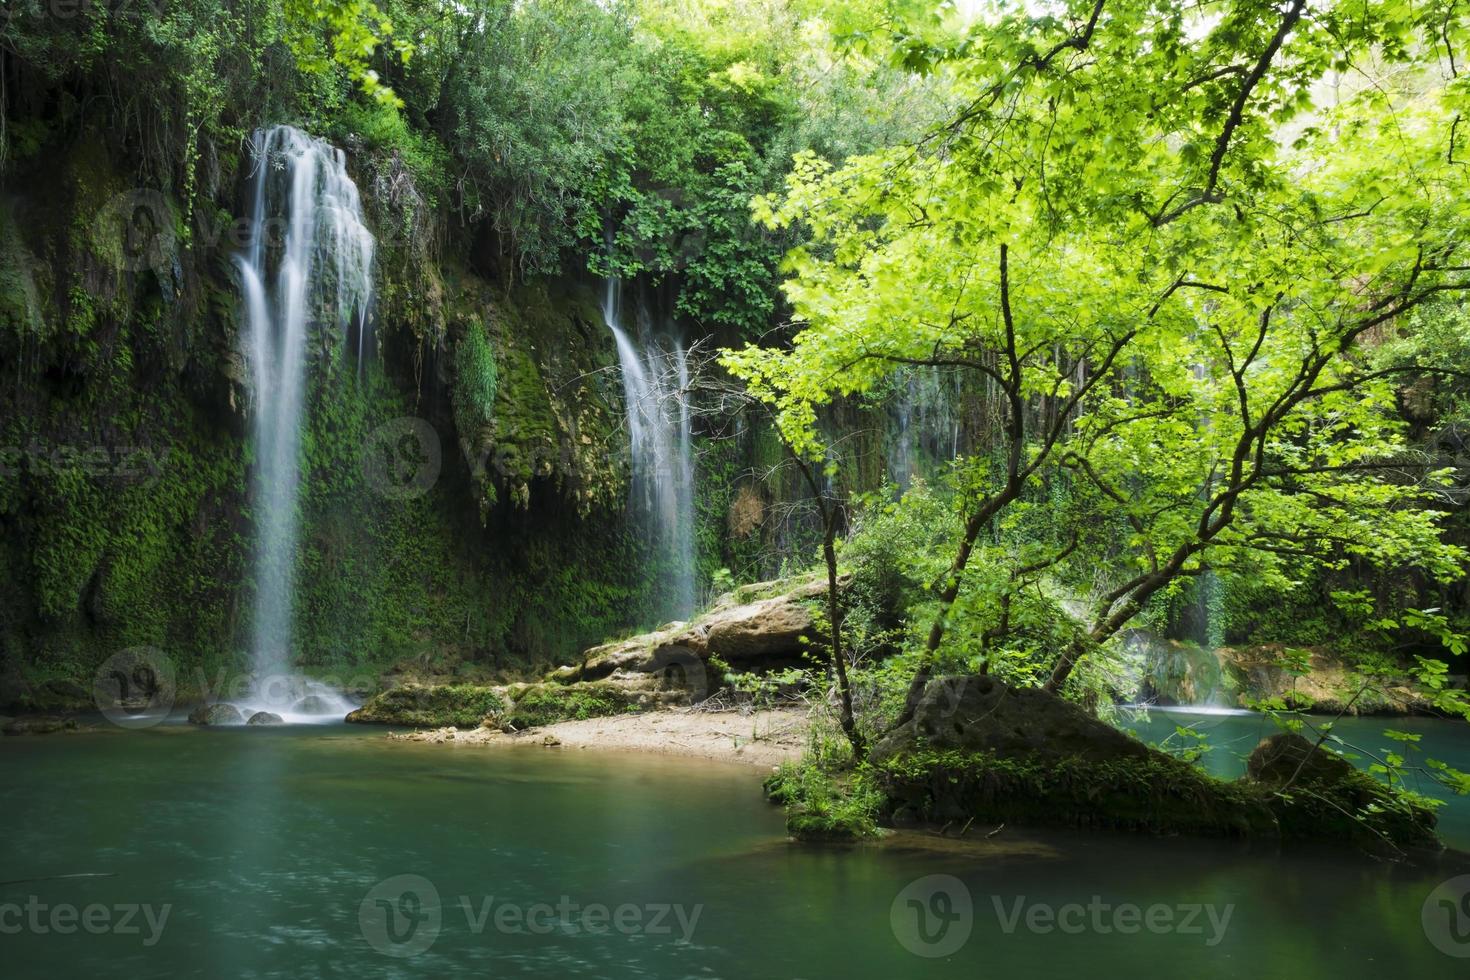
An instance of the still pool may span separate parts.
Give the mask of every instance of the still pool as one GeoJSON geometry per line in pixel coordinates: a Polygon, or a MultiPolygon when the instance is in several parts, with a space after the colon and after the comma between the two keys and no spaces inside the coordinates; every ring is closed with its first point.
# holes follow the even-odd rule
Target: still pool
{"type": "Polygon", "coordinates": [[[1392,867],[1337,855],[1275,853],[1217,842],[1028,833],[1012,828],[966,844],[904,834],[884,846],[812,847],[787,842],[780,813],[760,798],[757,771],[689,760],[533,748],[477,749],[386,741],[380,731],[341,726],[206,730],[167,725],[152,729],[4,740],[0,745],[0,977],[281,977],[1012,978],[1235,977],[1250,978],[1465,977],[1470,969],[1469,925],[1450,891],[1432,892],[1455,872],[1392,867]]]}

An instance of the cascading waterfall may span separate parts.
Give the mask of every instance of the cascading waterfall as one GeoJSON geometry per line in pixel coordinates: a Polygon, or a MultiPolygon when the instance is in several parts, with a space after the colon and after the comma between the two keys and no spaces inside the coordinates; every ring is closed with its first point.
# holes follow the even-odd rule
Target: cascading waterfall
{"type": "Polygon", "coordinates": [[[908,490],[914,476],[925,472],[925,468],[957,459],[961,449],[961,412],[955,407],[960,403],[959,376],[936,367],[905,370],[898,375],[899,389],[893,403],[895,429],[889,459],[889,476],[901,490],[908,490]]]}
{"type": "MultiPolygon", "coordinates": [[[[307,367],[313,348],[349,343],[355,331],[360,364],[371,292],[374,239],[364,224],[358,190],[346,171],[344,153],[292,127],[278,126],[255,132],[252,145],[256,164],[249,249],[237,258],[245,304],[245,343],[253,390],[253,432],[255,451],[252,498],[256,529],[253,664],[257,685],[275,685],[290,672],[301,440],[306,400],[307,367]]],[[[268,702],[269,710],[299,714],[334,714],[346,702],[332,692],[294,685],[292,690],[254,691],[255,702],[268,702]],[[303,707],[322,709],[290,711],[302,696],[315,697],[303,707]]]]}
{"type": "Polygon", "coordinates": [[[609,278],[603,311],[606,323],[614,336],[622,374],[633,467],[632,501],[636,515],[655,546],[665,582],[661,615],[685,618],[693,612],[695,603],[693,526],[694,520],[693,475],[687,350],[677,341],[655,338],[650,316],[640,307],[637,326],[639,341],[636,345],[622,325],[621,290],[618,280],[609,278]]]}

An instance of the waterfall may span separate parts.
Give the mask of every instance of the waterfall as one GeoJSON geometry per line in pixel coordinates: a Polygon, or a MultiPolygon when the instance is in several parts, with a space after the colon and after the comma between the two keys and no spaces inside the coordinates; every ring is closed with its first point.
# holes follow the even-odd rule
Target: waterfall
{"type": "MultiPolygon", "coordinates": [[[[252,378],[255,461],[251,490],[256,533],[252,660],[256,681],[287,675],[290,670],[302,430],[307,394],[306,377],[313,350],[349,345],[355,331],[360,364],[370,299],[374,240],[364,224],[358,190],[346,171],[344,153],[290,126],[276,126],[253,134],[255,171],[249,248],[236,258],[244,297],[246,358],[252,378]]],[[[325,699],[325,693],[297,690],[267,699],[279,714],[282,699],[307,693],[325,699]]]]}
{"type": "Polygon", "coordinates": [[[889,455],[889,476],[901,491],[906,491],[916,475],[932,475],[932,471],[958,457],[962,448],[962,413],[957,407],[962,399],[959,375],[936,367],[904,369],[896,374],[897,392],[891,403],[892,421],[889,455]]]}
{"type": "Polygon", "coordinates": [[[608,279],[603,314],[617,347],[624,389],[626,418],[632,459],[631,503],[637,523],[654,547],[663,584],[659,614],[681,618],[690,616],[695,606],[693,525],[694,521],[693,478],[687,350],[676,340],[656,338],[647,311],[639,308],[637,344],[623,327],[620,282],[608,279]]]}

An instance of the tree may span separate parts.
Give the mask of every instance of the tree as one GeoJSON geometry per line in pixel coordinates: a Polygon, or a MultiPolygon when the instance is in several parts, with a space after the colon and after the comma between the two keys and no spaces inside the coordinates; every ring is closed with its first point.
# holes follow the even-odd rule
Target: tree
{"type": "MultiPolygon", "coordinates": [[[[897,364],[945,364],[974,372],[996,390],[1002,447],[963,466],[964,530],[949,571],[935,586],[940,602],[899,722],[910,716],[939,657],[952,607],[980,536],[1046,480],[1068,478],[1092,485],[1103,508],[1126,519],[1133,534],[1094,598],[1088,635],[1059,654],[1046,686],[1059,690],[1087,650],[1116,633],[1162,586],[1221,561],[1305,541],[1314,555],[1350,546],[1323,532],[1351,520],[1353,553],[1384,560],[1412,551],[1439,574],[1456,574],[1460,553],[1439,543],[1433,517],[1410,506],[1420,489],[1386,479],[1377,464],[1400,448],[1400,434],[1384,406],[1391,374],[1363,369],[1357,348],[1426,300],[1470,287],[1459,245],[1468,219],[1456,149],[1466,82],[1454,75],[1414,98],[1372,76],[1434,70],[1439,47],[1463,45],[1466,14],[1451,3],[1407,11],[1394,4],[1222,3],[1195,15],[1163,2],[1091,0],[992,17],[948,42],[906,31],[894,51],[905,64],[947,75],[965,107],[922,141],[830,166],[809,156],[800,161],[783,196],[759,202],[756,215],[772,225],[803,224],[813,242],[790,253],[786,289],[800,327],[790,346],[727,351],[725,364],[778,413],[784,436],[799,450],[814,444],[818,411],[835,397],[871,391],[897,364]],[[1367,74],[1371,83],[1332,106],[1326,80],[1335,73],[1367,74]]],[[[1012,556],[1013,571],[1095,559],[1068,545],[1052,554],[1012,556]]]]}

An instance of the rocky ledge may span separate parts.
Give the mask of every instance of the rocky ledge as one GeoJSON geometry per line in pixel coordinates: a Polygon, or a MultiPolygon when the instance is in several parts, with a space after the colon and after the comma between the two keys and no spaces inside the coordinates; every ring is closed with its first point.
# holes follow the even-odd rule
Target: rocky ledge
{"type": "Polygon", "coordinates": [[[566,720],[581,720],[698,703],[720,686],[726,666],[740,670],[772,670],[800,663],[818,632],[813,607],[825,596],[825,584],[819,579],[758,583],[728,593],[692,622],[674,622],[652,632],[587,649],[576,664],[559,667],[537,682],[505,685],[405,685],[380,693],[346,717],[349,722],[429,727],[486,728],[513,732],[566,720]]]}

